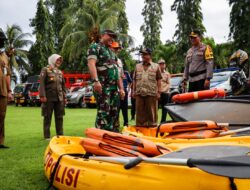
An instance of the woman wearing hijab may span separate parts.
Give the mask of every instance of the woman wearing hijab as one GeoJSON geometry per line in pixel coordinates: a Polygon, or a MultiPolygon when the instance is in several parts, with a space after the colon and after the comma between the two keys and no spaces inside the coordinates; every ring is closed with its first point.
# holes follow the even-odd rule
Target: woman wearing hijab
{"type": "Polygon", "coordinates": [[[41,104],[42,111],[42,115],[44,118],[43,122],[44,138],[46,139],[50,139],[50,129],[52,114],[54,110],[56,132],[57,135],[63,135],[63,117],[65,114],[64,106],[65,104],[65,96],[66,92],[65,83],[62,72],[59,68],[61,66],[62,62],[62,58],[61,56],[57,54],[52,54],[48,59],[48,65],[41,70],[40,77],[40,98],[42,105],[41,104]]]}

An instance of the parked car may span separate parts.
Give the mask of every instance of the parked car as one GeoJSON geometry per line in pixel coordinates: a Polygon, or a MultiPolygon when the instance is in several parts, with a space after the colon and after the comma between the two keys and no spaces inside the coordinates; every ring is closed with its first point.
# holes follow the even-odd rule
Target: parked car
{"type": "Polygon", "coordinates": [[[184,89],[182,87],[183,73],[178,73],[176,74],[171,74],[170,85],[170,91],[169,102],[170,102],[173,96],[177,94],[183,93],[184,91],[184,89]]]}
{"type": "Polygon", "coordinates": [[[23,83],[25,84],[20,84],[16,85],[13,91],[14,93],[14,100],[17,107],[20,103],[21,106],[27,106],[30,102],[29,92],[31,88],[32,84],[30,83],[23,83]]]}
{"type": "Polygon", "coordinates": [[[86,88],[84,87],[76,87],[78,88],[74,88],[70,93],[70,91],[66,94],[67,102],[66,106],[68,107],[72,107],[77,106],[81,108],[85,107],[84,96],[85,96],[85,92],[86,88]]]}
{"type": "Polygon", "coordinates": [[[236,68],[226,68],[224,69],[220,69],[214,70],[213,78],[211,79],[210,84],[210,89],[221,88],[225,90],[228,96],[232,94],[232,88],[230,84],[230,79],[233,74],[240,69],[236,68]]]}
{"type": "Polygon", "coordinates": [[[39,94],[40,82],[36,82],[32,84],[29,95],[30,97],[30,101],[32,105],[36,105],[39,106],[41,105],[40,98],[39,94]]]}
{"type": "Polygon", "coordinates": [[[93,93],[93,89],[92,85],[88,85],[90,86],[86,87],[84,101],[87,106],[88,107],[93,108],[91,107],[96,107],[96,101],[93,93]]]}

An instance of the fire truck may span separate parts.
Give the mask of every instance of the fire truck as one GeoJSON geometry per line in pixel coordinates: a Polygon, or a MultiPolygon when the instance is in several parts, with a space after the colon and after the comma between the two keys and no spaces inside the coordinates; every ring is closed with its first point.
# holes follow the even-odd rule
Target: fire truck
{"type": "MultiPolygon", "coordinates": [[[[91,78],[89,73],[71,73],[63,72],[63,76],[65,81],[65,84],[66,88],[70,90],[72,88],[78,87],[78,86],[82,87],[88,85],[90,78],[91,78]]],[[[39,75],[34,76],[28,77],[28,82],[32,84],[29,95],[31,104],[40,106],[41,105],[39,93],[40,83],[39,75]]]]}

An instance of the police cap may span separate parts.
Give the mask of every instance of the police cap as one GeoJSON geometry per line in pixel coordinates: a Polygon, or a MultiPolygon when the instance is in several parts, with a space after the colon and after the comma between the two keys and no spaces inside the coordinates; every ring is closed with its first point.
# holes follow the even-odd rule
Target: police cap
{"type": "Polygon", "coordinates": [[[201,36],[201,34],[200,30],[196,30],[198,29],[194,30],[190,33],[189,37],[196,37],[201,36]]]}
{"type": "Polygon", "coordinates": [[[139,53],[143,54],[147,54],[151,55],[152,54],[152,50],[149,48],[144,48],[140,50],[139,53]]]}

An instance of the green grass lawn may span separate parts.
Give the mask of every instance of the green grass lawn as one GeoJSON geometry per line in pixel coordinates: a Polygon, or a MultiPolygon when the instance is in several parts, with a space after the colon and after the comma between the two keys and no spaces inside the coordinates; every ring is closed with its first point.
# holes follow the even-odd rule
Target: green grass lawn
{"type": "MultiPolygon", "coordinates": [[[[45,190],[49,184],[44,175],[43,166],[43,157],[45,149],[49,142],[43,139],[43,133],[41,111],[40,107],[16,107],[13,105],[9,105],[7,111],[5,133],[5,144],[11,148],[9,149],[0,149],[0,190],[45,190]]],[[[84,129],[95,126],[94,124],[96,113],[96,109],[73,109],[66,108],[66,114],[64,118],[64,134],[68,136],[84,136],[84,129]]],[[[54,120],[52,120],[51,133],[54,137],[55,131],[54,120]]]]}

